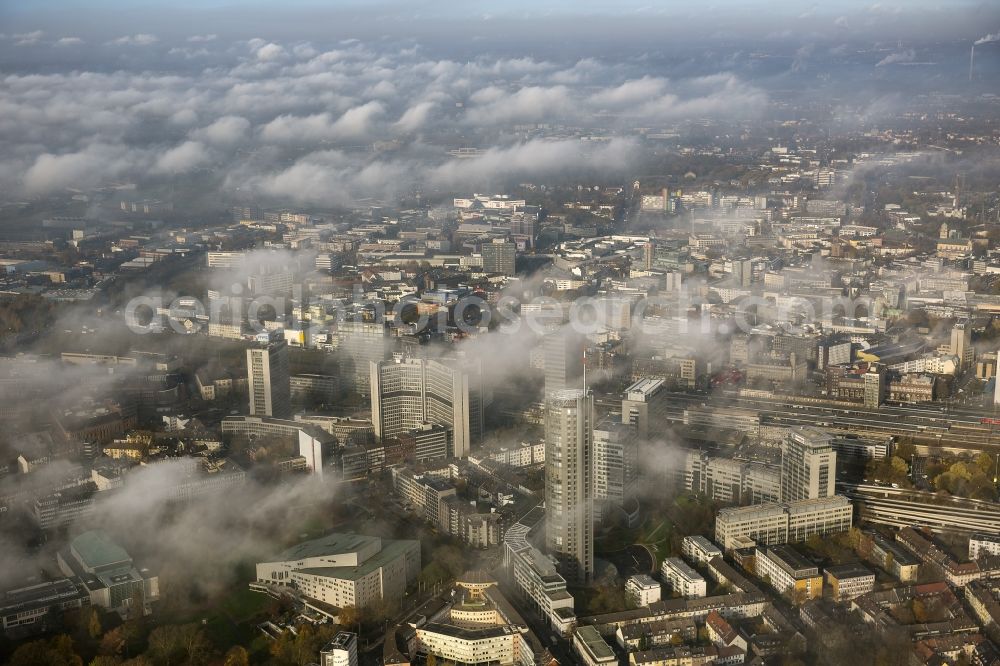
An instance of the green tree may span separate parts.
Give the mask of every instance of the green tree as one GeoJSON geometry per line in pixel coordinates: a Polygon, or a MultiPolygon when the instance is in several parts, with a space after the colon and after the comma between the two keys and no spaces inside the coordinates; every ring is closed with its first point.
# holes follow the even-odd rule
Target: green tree
{"type": "Polygon", "coordinates": [[[966,463],[959,461],[954,463],[950,466],[948,471],[953,477],[968,481],[972,476],[972,472],[969,468],[966,463]]]}
{"type": "Polygon", "coordinates": [[[988,453],[982,452],[975,457],[975,464],[983,473],[991,476],[995,469],[995,459],[988,453]]]}
{"type": "Polygon", "coordinates": [[[909,469],[907,462],[903,459],[896,456],[892,456],[890,462],[893,474],[893,479],[898,481],[901,478],[905,478],[908,473],[909,469]]]}

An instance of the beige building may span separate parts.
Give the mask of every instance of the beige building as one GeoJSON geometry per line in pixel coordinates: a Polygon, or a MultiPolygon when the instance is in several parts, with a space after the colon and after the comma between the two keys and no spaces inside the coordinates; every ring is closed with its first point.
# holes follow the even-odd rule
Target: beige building
{"type": "Polygon", "coordinates": [[[307,597],[338,608],[350,606],[367,607],[379,601],[397,604],[402,601],[407,585],[414,581],[420,570],[420,543],[414,540],[384,540],[380,538],[347,533],[333,533],[321,538],[299,544],[278,555],[274,560],[256,563],[256,584],[292,587],[307,597]]]}
{"type": "Polygon", "coordinates": [[[875,583],[875,574],[865,566],[856,563],[835,566],[826,568],[824,574],[826,584],[830,587],[833,599],[837,601],[850,600],[872,591],[875,583]]]}
{"type": "Polygon", "coordinates": [[[546,548],[557,560],[566,578],[590,582],[594,571],[593,446],[593,396],[584,390],[569,389],[551,393],[547,396],[545,422],[546,455],[545,474],[546,548]]]}
{"type": "Polygon", "coordinates": [[[822,430],[811,427],[793,427],[782,444],[781,483],[781,500],[786,502],[829,497],[835,494],[836,468],[836,452],[833,446],[833,438],[822,430]]]}
{"type": "Polygon", "coordinates": [[[781,593],[790,595],[793,600],[799,603],[809,599],[822,597],[823,591],[823,579],[818,568],[789,546],[777,545],[767,548],[757,548],[755,558],[757,575],[781,593]]]}
{"type": "Polygon", "coordinates": [[[483,396],[482,375],[478,363],[463,364],[431,360],[398,358],[392,361],[370,362],[370,388],[372,423],[377,437],[381,440],[406,434],[428,423],[442,426],[449,430],[448,452],[451,457],[466,458],[474,445],[480,441],[483,433],[483,396]]]}
{"type": "Polygon", "coordinates": [[[283,339],[266,343],[260,343],[248,349],[246,355],[248,378],[250,416],[256,416],[286,419],[291,417],[290,392],[290,383],[287,346],[283,339]]]}
{"type": "Polygon", "coordinates": [[[853,508],[847,497],[836,495],[832,497],[786,503],[766,503],[743,507],[725,508],[720,510],[716,518],[715,533],[716,540],[727,551],[742,546],[746,537],[761,545],[774,545],[805,540],[810,536],[837,533],[849,530],[852,524],[853,508]]]}

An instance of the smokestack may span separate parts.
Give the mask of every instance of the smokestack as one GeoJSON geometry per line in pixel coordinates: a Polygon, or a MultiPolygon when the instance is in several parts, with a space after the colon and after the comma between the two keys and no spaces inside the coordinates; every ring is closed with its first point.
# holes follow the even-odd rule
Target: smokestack
{"type": "Polygon", "coordinates": [[[972,82],[973,78],[974,55],[975,53],[975,44],[973,44],[971,48],[970,55],[969,77],[969,81],[972,82]]]}

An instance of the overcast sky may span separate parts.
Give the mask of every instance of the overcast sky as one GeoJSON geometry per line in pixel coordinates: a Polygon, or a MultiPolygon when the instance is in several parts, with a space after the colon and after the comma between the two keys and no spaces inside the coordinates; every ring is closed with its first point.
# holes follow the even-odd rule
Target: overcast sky
{"type": "Polygon", "coordinates": [[[415,187],[437,190],[498,186],[512,179],[543,179],[555,173],[614,176],[636,164],[635,127],[664,127],[704,118],[743,123],[765,118],[774,96],[796,93],[869,123],[892,114],[925,91],[971,94],[996,90],[1000,41],[979,47],[975,83],[967,85],[968,49],[973,41],[1000,32],[1000,4],[993,2],[743,2],[724,0],[707,3],[580,0],[551,2],[327,2],[300,0],[290,3],[156,0],[0,0],[0,194],[31,197],[122,182],[161,184],[176,178],[195,179],[224,191],[319,205],[347,204],[360,198],[390,199],[415,187]],[[588,128],[608,135],[602,144],[566,138],[536,140],[517,128],[540,123],[588,128]],[[478,147],[483,153],[472,161],[448,159],[447,147],[478,147]]]}
{"type": "Polygon", "coordinates": [[[155,28],[171,34],[204,28],[220,33],[245,36],[244,32],[269,28],[283,38],[295,33],[315,38],[321,35],[376,34],[380,31],[447,35],[458,24],[465,30],[489,32],[490,22],[516,42],[520,34],[543,34],[555,42],[564,36],[550,29],[556,24],[565,34],[610,32],[617,25],[629,25],[643,36],[682,41],[696,34],[728,33],[746,39],[801,32],[834,38],[883,35],[888,38],[975,39],[984,27],[992,28],[1000,15],[996,2],[985,0],[910,0],[813,2],[806,0],[714,0],[709,2],[624,0],[557,0],[553,2],[507,0],[503,2],[434,0],[293,0],[289,3],[251,0],[1,0],[0,23],[15,31],[75,29],[99,34],[118,29],[147,32],[155,28]],[[536,32],[543,24],[548,32],[536,32]],[[512,21],[518,28],[509,32],[512,21]]]}

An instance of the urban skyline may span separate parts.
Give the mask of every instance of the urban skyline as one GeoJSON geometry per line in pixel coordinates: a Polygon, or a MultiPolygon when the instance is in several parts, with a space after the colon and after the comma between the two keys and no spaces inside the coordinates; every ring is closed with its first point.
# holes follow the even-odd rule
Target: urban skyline
{"type": "Polygon", "coordinates": [[[570,666],[1000,666],[1000,7],[988,2],[617,2],[514,2],[42,0],[0,4],[0,658],[13,666],[570,666]]]}

